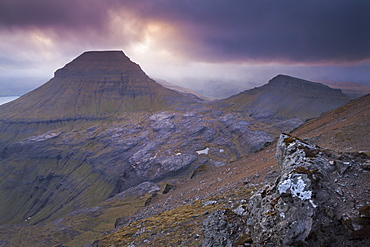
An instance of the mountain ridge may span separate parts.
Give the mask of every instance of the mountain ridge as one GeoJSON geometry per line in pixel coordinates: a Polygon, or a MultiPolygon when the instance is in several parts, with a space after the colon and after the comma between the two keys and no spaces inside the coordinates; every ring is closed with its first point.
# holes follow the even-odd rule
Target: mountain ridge
{"type": "Polygon", "coordinates": [[[370,87],[359,83],[342,81],[317,81],[332,88],[339,89],[341,89],[343,93],[347,94],[348,95],[353,99],[357,98],[370,93],[370,87]]]}
{"type": "Polygon", "coordinates": [[[278,75],[270,80],[267,84],[253,89],[244,91],[236,95],[220,101],[233,105],[234,110],[244,111],[249,112],[253,116],[257,118],[264,118],[271,117],[277,114],[289,118],[310,118],[319,116],[322,113],[340,106],[347,103],[351,100],[350,97],[344,94],[338,89],[333,89],[325,85],[285,75],[278,75]]]}

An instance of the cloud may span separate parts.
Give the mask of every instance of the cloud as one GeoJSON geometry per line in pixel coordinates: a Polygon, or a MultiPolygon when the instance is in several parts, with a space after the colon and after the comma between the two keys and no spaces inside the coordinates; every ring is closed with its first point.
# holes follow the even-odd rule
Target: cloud
{"type": "Polygon", "coordinates": [[[51,30],[60,38],[64,36],[72,41],[81,41],[92,47],[102,44],[109,46],[126,45],[147,40],[152,38],[151,42],[163,42],[164,50],[182,57],[202,62],[277,62],[325,63],[332,62],[351,63],[370,59],[370,33],[367,29],[370,25],[370,4],[364,0],[352,1],[347,0],[329,1],[302,1],[298,3],[292,0],[278,1],[263,1],[233,0],[229,1],[213,0],[195,1],[197,0],[179,1],[162,0],[154,1],[139,1],[91,0],[87,2],[79,0],[53,1],[43,0],[5,0],[0,3],[0,27],[8,29],[26,29],[51,30]],[[160,39],[160,36],[148,37],[148,27],[153,23],[161,23],[172,29],[172,33],[164,33],[165,39],[160,39]]]}
{"type": "Polygon", "coordinates": [[[0,72],[2,76],[13,75],[34,76],[50,78],[53,72],[86,50],[100,50],[121,49],[134,61],[140,64],[147,73],[155,77],[174,80],[178,79],[184,84],[188,80],[200,81],[194,78],[214,81],[218,78],[223,81],[258,81],[264,83],[272,73],[286,73],[305,70],[310,67],[305,73],[292,74],[297,76],[312,73],[320,68],[320,74],[325,76],[325,67],[331,74],[344,69],[342,75],[356,75],[359,81],[368,81],[370,54],[370,33],[367,29],[370,25],[370,5],[368,0],[312,0],[308,1],[284,0],[280,1],[272,0],[201,0],[174,1],[170,0],[67,0],[61,1],[39,0],[1,0],[0,5],[0,72]]]}
{"type": "Polygon", "coordinates": [[[79,0],[74,1],[72,0],[57,1],[37,0],[30,1],[24,0],[5,0],[0,2],[0,26],[3,28],[20,28],[24,29],[29,28],[60,28],[65,29],[98,28],[103,28],[102,24],[106,23],[105,22],[107,7],[101,1],[93,0],[89,0],[88,2],[79,0]]]}

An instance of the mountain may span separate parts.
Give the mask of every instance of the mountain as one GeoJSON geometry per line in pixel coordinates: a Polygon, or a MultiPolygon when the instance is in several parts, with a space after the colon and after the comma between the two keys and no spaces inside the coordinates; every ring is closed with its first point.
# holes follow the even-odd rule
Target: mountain
{"type": "MultiPolygon", "coordinates": [[[[128,216],[132,220],[173,209],[168,203],[168,195],[189,183],[189,187],[176,196],[177,206],[197,201],[196,207],[188,206],[186,210],[199,211],[201,205],[207,204],[207,211],[215,205],[211,196],[209,202],[196,199],[203,189],[203,181],[211,181],[204,198],[211,195],[223,197],[221,205],[227,205],[228,198],[237,198],[239,194],[232,191],[226,195],[218,194],[228,190],[236,176],[240,179],[256,175],[255,180],[262,181],[255,172],[271,170],[273,153],[269,151],[259,157],[258,150],[270,150],[270,144],[283,131],[289,131],[297,127],[309,118],[327,109],[325,104],[334,107],[347,99],[341,92],[319,84],[279,75],[264,86],[244,92],[229,99],[209,102],[196,99],[163,87],[146,76],[139,66],[130,61],[122,52],[111,51],[107,52],[86,52],[56,72],[54,78],[39,88],[13,102],[0,106],[0,219],[0,243],[35,246],[51,246],[63,243],[73,246],[83,245],[117,225],[124,225],[128,216]],[[133,214],[142,207],[146,213],[133,214]],[[324,104],[314,112],[313,106],[324,104]],[[226,187],[219,190],[218,183],[226,187]],[[234,166],[240,167],[234,174],[234,166]],[[242,161],[246,155],[249,162],[242,161]],[[291,107],[285,111],[289,101],[291,107]]],[[[207,215],[197,218],[199,213],[190,214],[199,220],[207,215]]],[[[250,193],[250,189],[244,188],[242,193],[250,193]]]]}
{"type": "Polygon", "coordinates": [[[232,104],[234,109],[248,112],[252,116],[256,118],[269,118],[277,115],[289,118],[310,118],[319,116],[322,113],[338,107],[350,101],[350,97],[342,93],[340,90],[331,88],[322,84],[296,78],[284,75],[278,75],[269,81],[269,83],[259,87],[249,90],[248,90],[224,100],[225,103],[232,104]]]}
{"type": "MultiPolygon", "coordinates": [[[[32,223],[44,221],[49,218],[58,217],[77,209],[106,199],[113,194],[119,192],[122,187],[140,183],[143,179],[133,175],[127,185],[122,185],[120,177],[127,173],[135,159],[130,159],[133,154],[138,153],[135,157],[140,157],[140,150],[146,147],[141,155],[145,156],[159,144],[147,143],[150,133],[146,130],[141,132],[143,118],[148,126],[155,125],[155,134],[161,136],[160,129],[167,128],[168,117],[164,113],[150,119],[150,114],[156,111],[170,110],[177,105],[195,103],[195,100],[162,86],[151,79],[134,63],[120,51],[94,51],[84,53],[61,69],[57,70],[53,78],[45,84],[12,102],[0,106],[0,194],[4,200],[0,201],[0,223],[19,223],[30,217],[32,223]],[[160,120],[165,121],[164,126],[160,126],[160,120]],[[110,136],[114,132],[115,137],[110,136]]],[[[188,160],[182,156],[183,162],[178,165],[179,169],[183,163],[187,165],[193,161],[192,155],[188,160]]],[[[161,171],[150,176],[156,178],[170,171],[161,171]]]]}
{"type": "Polygon", "coordinates": [[[359,83],[351,82],[331,81],[320,81],[319,83],[325,84],[326,85],[332,88],[339,89],[341,89],[343,93],[347,94],[348,95],[352,98],[354,99],[359,97],[370,93],[370,87],[359,83]]]}
{"type": "Polygon", "coordinates": [[[170,101],[186,99],[185,96],[163,87],[148,77],[137,64],[133,63],[122,51],[92,51],[84,53],[54,73],[54,77],[51,80],[40,87],[21,97],[15,101],[0,108],[0,118],[10,120],[46,120],[63,118],[90,117],[107,117],[124,112],[143,111],[151,111],[167,109],[171,106],[170,101]]]}
{"type": "Polygon", "coordinates": [[[57,219],[77,210],[92,206],[143,182],[153,182],[158,183],[172,177],[189,178],[199,166],[219,166],[261,148],[267,142],[274,138],[266,131],[250,129],[247,119],[241,114],[232,114],[214,111],[214,106],[163,87],[147,77],[140,67],[132,62],[121,52],[110,51],[108,52],[86,52],[61,69],[56,71],[54,78],[40,87],[14,101],[0,107],[0,195],[5,199],[0,202],[0,224],[36,224],[57,219]]]}

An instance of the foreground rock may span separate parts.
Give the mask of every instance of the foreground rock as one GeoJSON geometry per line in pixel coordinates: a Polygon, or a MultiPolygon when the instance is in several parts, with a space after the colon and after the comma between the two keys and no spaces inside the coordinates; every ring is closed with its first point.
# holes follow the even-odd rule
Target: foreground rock
{"type": "Polygon", "coordinates": [[[204,222],[205,238],[202,246],[234,246],[230,243],[247,246],[370,246],[370,204],[369,183],[370,179],[369,166],[369,156],[362,153],[354,153],[338,154],[301,141],[288,135],[281,134],[277,148],[277,160],[280,167],[281,173],[275,183],[266,186],[249,199],[248,207],[240,207],[234,211],[235,215],[239,215],[241,219],[235,220],[235,216],[231,217],[221,212],[217,212],[204,222]],[[220,228],[216,229],[208,222],[219,222],[223,221],[220,228]],[[246,221],[246,224],[236,225],[237,221],[246,221]],[[230,234],[230,225],[234,230],[234,234],[230,234]]]}

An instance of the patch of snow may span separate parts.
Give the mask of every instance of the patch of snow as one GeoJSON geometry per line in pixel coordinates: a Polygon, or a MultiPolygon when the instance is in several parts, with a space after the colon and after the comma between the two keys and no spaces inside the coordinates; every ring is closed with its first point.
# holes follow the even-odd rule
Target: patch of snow
{"type": "Polygon", "coordinates": [[[149,119],[152,121],[162,121],[166,119],[170,119],[174,117],[174,114],[169,114],[166,112],[160,112],[162,113],[158,113],[151,116],[150,117],[149,119]]]}
{"type": "Polygon", "coordinates": [[[220,153],[224,152],[224,149],[220,149],[219,151],[220,153]]]}
{"type": "Polygon", "coordinates": [[[27,139],[29,141],[33,141],[38,142],[43,141],[57,137],[62,133],[60,132],[56,133],[51,131],[49,132],[48,132],[39,136],[33,136],[27,139]]]}
{"type": "Polygon", "coordinates": [[[243,125],[250,125],[250,123],[244,120],[242,120],[238,122],[240,123],[238,124],[243,125]]]}
{"type": "Polygon", "coordinates": [[[218,204],[218,202],[214,200],[209,200],[211,201],[207,201],[202,204],[205,206],[211,205],[218,204]]]}
{"type": "Polygon", "coordinates": [[[198,155],[202,154],[206,154],[207,156],[209,149],[208,147],[206,148],[205,149],[196,151],[196,152],[198,155]]]}

